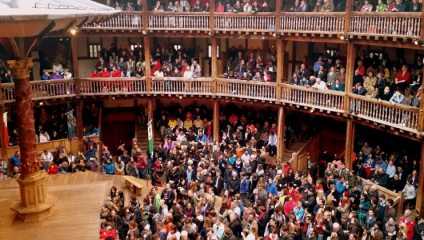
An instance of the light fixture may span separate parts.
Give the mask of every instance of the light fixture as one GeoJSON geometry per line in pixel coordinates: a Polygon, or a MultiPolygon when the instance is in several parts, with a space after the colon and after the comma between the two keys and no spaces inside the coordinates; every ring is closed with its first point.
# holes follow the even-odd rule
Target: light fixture
{"type": "Polygon", "coordinates": [[[343,40],[346,38],[342,35],[341,37],[340,35],[340,39],[343,40]]]}
{"type": "Polygon", "coordinates": [[[73,35],[75,35],[77,31],[75,28],[71,28],[73,29],[70,29],[70,33],[73,35]]]}
{"type": "Polygon", "coordinates": [[[310,111],[311,113],[315,111],[315,108],[312,108],[310,111]]]}
{"type": "Polygon", "coordinates": [[[42,100],[39,104],[41,107],[43,104],[42,100]]]}
{"type": "Polygon", "coordinates": [[[276,33],[274,31],[273,36],[276,37],[276,33]]]}
{"type": "Polygon", "coordinates": [[[182,96],[178,97],[181,99],[182,99],[182,96]]]}
{"type": "Polygon", "coordinates": [[[419,39],[416,39],[412,42],[416,45],[423,45],[423,41],[419,39]]]}
{"type": "Polygon", "coordinates": [[[144,35],[148,35],[147,34],[146,30],[142,30],[142,32],[144,35]]]}

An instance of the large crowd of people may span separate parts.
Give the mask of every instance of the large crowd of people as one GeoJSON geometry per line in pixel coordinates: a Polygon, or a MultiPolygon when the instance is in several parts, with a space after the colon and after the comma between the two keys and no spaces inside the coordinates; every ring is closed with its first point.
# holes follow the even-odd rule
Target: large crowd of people
{"type": "MultiPolygon", "coordinates": [[[[290,165],[277,163],[271,156],[273,149],[269,145],[256,143],[255,137],[256,133],[268,134],[274,126],[275,122],[271,112],[256,113],[250,109],[220,114],[220,140],[207,140],[211,134],[207,119],[212,115],[206,108],[193,106],[183,108],[172,104],[167,107],[161,106],[157,115],[162,116],[157,126],[163,130],[164,142],[150,155],[144,155],[137,149],[133,157],[124,151],[115,164],[115,170],[145,179],[147,171],[153,186],[147,196],[139,201],[134,195],[125,201],[122,192],[113,187],[109,198],[103,207],[100,215],[105,221],[101,226],[101,238],[110,239],[250,239],[319,239],[339,240],[344,239],[399,239],[406,240],[423,239],[424,220],[419,217],[414,218],[411,210],[415,204],[419,167],[417,160],[408,157],[417,156],[397,148],[387,153],[379,144],[372,147],[366,142],[358,143],[354,156],[352,169],[347,168],[343,159],[336,155],[330,157],[324,149],[317,159],[308,158],[307,170],[293,171],[290,165]],[[399,218],[392,198],[397,192],[404,195],[404,210],[399,218]],[[379,186],[393,191],[393,195],[387,195],[378,190],[379,186]],[[254,124],[253,134],[243,122],[249,122],[254,124]],[[137,167],[142,166],[144,172],[139,174],[137,167]],[[129,163],[122,163],[122,159],[129,159],[129,163]],[[227,133],[234,138],[227,139],[227,133]]],[[[290,133],[299,137],[299,132],[294,126],[290,133]]],[[[288,139],[289,132],[285,130],[285,138],[288,139]]]]}
{"type": "MultiPolygon", "coordinates": [[[[368,12],[421,12],[422,8],[422,4],[417,0],[364,0],[360,1],[356,0],[353,3],[353,11],[368,12]]],[[[282,11],[293,12],[341,12],[346,10],[346,0],[282,0],[282,11]]],[[[229,12],[233,13],[244,12],[252,13],[263,12],[274,12],[276,5],[275,1],[257,0],[216,0],[215,4],[216,8],[212,11],[221,12],[229,12]]],[[[164,1],[153,0],[147,2],[149,6],[149,11],[191,12],[210,12],[210,0],[193,0],[169,1],[167,5],[164,1]]],[[[101,1],[108,6],[118,10],[129,11],[141,11],[142,7],[141,0],[133,1],[118,1],[114,2],[110,0],[101,1]]]]}
{"type": "MultiPolygon", "coordinates": [[[[389,101],[394,104],[408,105],[419,109],[421,90],[423,61],[421,57],[417,57],[416,61],[412,64],[408,64],[403,57],[396,56],[393,61],[388,58],[387,54],[383,54],[382,60],[376,54],[371,58],[364,49],[357,57],[352,85],[352,91],[353,93],[382,101],[389,101]],[[409,97],[407,103],[405,100],[405,94],[409,97]]],[[[300,64],[298,73],[294,73],[289,82],[291,84],[319,89],[327,89],[337,91],[345,91],[346,72],[345,67],[346,57],[337,52],[331,57],[327,52],[321,53],[317,49],[311,55],[313,62],[313,66],[309,69],[305,68],[305,64],[300,64]]]]}

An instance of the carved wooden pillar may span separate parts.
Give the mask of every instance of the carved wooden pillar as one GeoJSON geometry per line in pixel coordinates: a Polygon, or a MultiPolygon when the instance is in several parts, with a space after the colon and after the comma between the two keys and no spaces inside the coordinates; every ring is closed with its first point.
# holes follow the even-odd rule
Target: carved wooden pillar
{"type": "Polygon", "coordinates": [[[217,141],[219,142],[219,130],[220,132],[219,125],[219,110],[220,112],[219,104],[219,100],[215,99],[213,105],[213,138],[214,142],[217,141]]]}
{"type": "Polygon", "coordinates": [[[353,162],[353,157],[355,134],[355,124],[352,120],[348,119],[347,121],[346,132],[345,152],[345,163],[346,167],[352,170],[353,162]]]}
{"type": "Polygon", "coordinates": [[[352,91],[353,80],[354,74],[355,68],[354,70],[355,65],[356,51],[356,47],[357,46],[352,43],[348,43],[347,52],[346,74],[345,83],[345,91],[344,106],[344,110],[345,114],[348,114],[350,110],[350,100],[348,96],[352,91]]]}
{"type": "Polygon", "coordinates": [[[56,202],[56,197],[46,193],[45,180],[47,173],[40,171],[36,148],[36,136],[34,124],[33,105],[31,91],[31,86],[29,82],[30,70],[33,67],[32,58],[19,60],[11,60],[7,61],[9,69],[12,70],[15,81],[16,110],[18,131],[20,139],[20,145],[19,145],[21,156],[21,173],[16,179],[19,185],[20,191],[20,200],[15,200],[12,204],[10,208],[18,213],[16,218],[25,222],[39,221],[52,215],[52,208],[56,202]]]}
{"type": "MultiPolygon", "coordinates": [[[[416,199],[416,208],[419,212],[419,216],[423,216],[424,204],[424,177],[420,176],[422,177],[419,177],[418,189],[416,199]]],[[[420,173],[423,173],[424,171],[424,142],[422,142],[421,150],[420,163],[420,173]]]]}
{"type": "Polygon", "coordinates": [[[149,37],[145,36],[147,37],[144,37],[144,41],[145,59],[145,64],[146,90],[148,92],[150,92],[152,88],[151,75],[151,67],[150,56],[151,58],[150,51],[150,44],[149,37]]]}
{"type": "Polygon", "coordinates": [[[212,89],[212,93],[216,93],[217,85],[216,81],[217,75],[217,38],[213,37],[211,39],[211,71],[212,89]]]}
{"type": "Polygon", "coordinates": [[[284,145],[284,138],[285,118],[285,111],[283,106],[280,106],[278,110],[278,118],[277,137],[277,161],[280,163],[282,163],[284,155],[285,146],[284,145]]]}

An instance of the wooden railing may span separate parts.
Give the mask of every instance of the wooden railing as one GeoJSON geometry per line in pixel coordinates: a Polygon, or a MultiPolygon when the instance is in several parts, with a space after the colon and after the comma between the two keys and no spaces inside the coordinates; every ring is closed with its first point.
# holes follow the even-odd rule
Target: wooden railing
{"type": "Polygon", "coordinates": [[[137,78],[91,78],[81,79],[78,81],[78,85],[80,93],[80,95],[117,95],[121,94],[125,95],[127,94],[142,93],[146,93],[146,83],[145,78],[137,78]]]}
{"type": "Polygon", "coordinates": [[[416,38],[420,37],[421,20],[421,13],[405,12],[396,13],[392,12],[384,12],[380,13],[370,12],[350,12],[350,19],[346,19],[346,12],[331,12],[325,13],[319,12],[284,12],[278,13],[274,12],[260,13],[214,13],[213,18],[214,22],[213,26],[210,25],[211,17],[210,12],[148,12],[146,26],[143,26],[142,12],[121,12],[120,14],[100,23],[87,23],[81,28],[90,29],[139,29],[143,28],[146,30],[188,30],[193,31],[197,30],[206,31],[239,31],[248,32],[267,31],[272,32],[276,31],[293,33],[328,34],[340,34],[347,33],[348,35],[393,37],[406,38],[416,38]],[[276,21],[280,21],[280,25],[279,29],[276,28],[276,21]],[[349,20],[349,24],[344,23],[349,20]],[[349,30],[344,28],[349,26],[349,30]]]}
{"type": "Polygon", "coordinates": [[[293,32],[316,33],[343,33],[344,29],[345,13],[340,12],[328,14],[317,13],[311,12],[306,13],[282,13],[280,20],[281,31],[286,32],[293,32]]]}
{"type": "Polygon", "coordinates": [[[250,31],[275,31],[275,15],[267,13],[254,13],[256,14],[248,13],[236,13],[238,14],[230,13],[215,13],[215,23],[214,30],[227,30],[250,31]]]}
{"type": "Polygon", "coordinates": [[[191,79],[183,78],[152,78],[152,93],[178,94],[208,95],[212,94],[212,82],[210,78],[189,78],[191,79]]]}
{"type": "Polygon", "coordinates": [[[421,19],[421,13],[404,12],[398,13],[373,13],[352,12],[351,15],[349,34],[360,35],[373,35],[403,37],[420,37],[421,19]]]}
{"type": "MultiPolygon", "coordinates": [[[[54,98],[71,97],[75,96],[75,79],[66,79],[61,80],[57,80],[35,81],[30,82],[32,93],[32,99],[35,100],[50,99],[54,98]]],[[[2,99],[4,103],[11,102],[15,102],[14,84],[9,83],[7,84],[1,84],[1,88],[3,99],[2,99]]]]}
{"type": "MultiPolygon", "coordinates": [[[[289,104],[294,107],[303,107],[311,110],[348,114],[377,123],[409,131],[420,129],[419,122],[419,113],[420,109],[398,104],[394,105],[387,101],[381,101],[354,94],[347,94],[343,92],[310,88],[286,84],[279,84],[268,82],[260,82],[218,78],[214,81],[210,78],[180,78],[176,77],[166,78],[152,78],[151,83],[147,84],[145,77],[140,78],[134,77],[124,78],[87,78],[63,80],[31,81],[32,100],[86,96],[110,96],[135,94],[176,95],[200,95],[204,96],[237,98],[258,101],[266,101],[284,104],[289,104]],[[351,108],[345,111],[346,100],[351,108]]],[[[14,84],[0,84],[1,94],[0,103],[11,103],[15,101],[14,84]]]]}
{"type": "Polygon", "coordinates": [[[286,84],[282,84],[282,98],[281,96],[282,101],[293,104],[303,106],[322,109],[329,111],[336,112],[343,112],[344,106],[344,101],[345,93],[337,91],[316,89],[314,88],[309,88],[298,86],[286,84]]]}
{"type": "Polygon", "coordinates": [[[354,94],[348,94],[351,102],[350,108],[351,113],[359,117],[366,119],[375,121],[388,126],[396,127],[403,126],[409,128],[416,129],[418,125],[419,115],[419,109],[403,105],[398,104],[394,105],[390,102],[386,101],[380,101],[362,96],[354,94]]]}
{"type": "Polygon", "coordinates": [[[253,81],[237,80],[232,80],[220,78],[221,79],[217,79],[217,95],[222,96],[236,97],[243,98],[247,98],[257,100],[276,100],[276,87],[277,87],[276,83],[258,82],[253,81]]]}
{"type": "Polygon", "coordinates": [[[179,13],[165,12],[167,13],[159,12],[151,12],[148,16],[148,29],[168,29],[177,30],[181,29],[190,30],[210,30],[209,22],[210,18],[209,13],[179,13]]]}
{"type": "Polygon", "coordinates": [[[142,28],[142,17],[140,12],[121,12],[120,14],[108,20],[103,22],[90,24],[88,23],[84,24],[83,28],[89,29],[92,28],[113,29],[133,29],[142,28]]]}

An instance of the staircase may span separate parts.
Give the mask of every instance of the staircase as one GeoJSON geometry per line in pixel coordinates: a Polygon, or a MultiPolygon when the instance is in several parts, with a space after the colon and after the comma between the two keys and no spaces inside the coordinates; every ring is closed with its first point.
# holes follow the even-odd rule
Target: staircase
{"type": "Polygon", "coordinates": [[[287,152],[285,150],[282,162],[288,162],[292,157],[292,153],[295,153],[300,151],[309,141],[310,140],[302,139],[300,141],[296,141],[295,143],[290,144],[290,145],[287,152]]]}
{"type": "MultiPolygon", "coordinates": [[[[149,147],[148,140],[148,132],[147,127],[137,125],[136,128],[136,137],[138,146],[141,150],[143,155],[144,154],[147,152],[147,151],[149,147]]],[[[153,143],[155,148],[160,142],[161,144],[163,141],[161,137],[160,131],[153,127],[154,142],[153,143]]]]}

